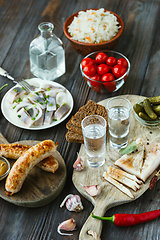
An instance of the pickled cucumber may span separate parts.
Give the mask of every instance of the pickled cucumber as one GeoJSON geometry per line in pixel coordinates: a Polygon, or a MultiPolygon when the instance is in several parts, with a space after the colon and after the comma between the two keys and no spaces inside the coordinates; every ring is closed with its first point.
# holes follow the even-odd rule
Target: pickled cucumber
{"type": "Polygon", "coordinates": [[[138,103],[134,105],[133,108],[136,113],[139,114],[139,112],[144,112],[144,108],[139,104],[138,103]]]}
{"type": "Polygon", "coordinates": [[[138,103],[139,105],[143,107],[143,101],[142,101],[138,103]]]}
{"type": "Polygon", "coordinates": [[[152,108],[155,113],[159,116],[160,116],[160,105],[153,105],[152,108]]]}
{"type": "Polygon", "coordinates": [[[160,96],[155,96],[157,97],[152,97],[148,98],[149,100],[152,104],[160,104],[160,96]]]}
{"type": "Polygon", "coordinates": [[[152,121],[152,120],[147,114],[143,112],[139,112],[139,114],[138,114],[140,118],[146,121],[152,121]]]}
{"type": "Polygon", "coordinates": [[[153,110],[151,104],[151,103],[148,98],[145,98],[143,101],[143,106],[145,111],[150,118],[154,120],[157,119],[157,115],[156,114],[153,110]]]}

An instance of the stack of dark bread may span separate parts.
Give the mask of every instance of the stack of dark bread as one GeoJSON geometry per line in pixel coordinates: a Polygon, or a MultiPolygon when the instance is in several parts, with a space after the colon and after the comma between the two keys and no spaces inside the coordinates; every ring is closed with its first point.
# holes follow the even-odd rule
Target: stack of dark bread
{"type": "Polygon", "coordinates": [[[99,115],[105,118],[107,122],[107,111],[105,107],[91,100],[90,100],[85,104],[87,105],[82,106],[79,110],[75,115],[71,117],[71,119],[67,122],[66,127],[68,130],[66,136],[66,140],[69,142],[84,143],[82,131],[81,123],[83,119],[87,116],[92,115],[99,115]]]}

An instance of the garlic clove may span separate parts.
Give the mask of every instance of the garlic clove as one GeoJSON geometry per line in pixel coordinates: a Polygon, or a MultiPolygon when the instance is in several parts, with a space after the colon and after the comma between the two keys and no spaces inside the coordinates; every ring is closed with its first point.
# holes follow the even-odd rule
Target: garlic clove
{"type": "Polygon", "coordinates": [[[101,187],[98,185],[93,185],[89,186],[83,186],[88,194],[91,196],[98,196],[101,192],[101,187]]]}
{"type": "Polygon", "coordinates": [[[66,208],[70,211],[72,211],[79,212],[83,210],[83,207],[80,196],[71,194],[67,195],[66,197],[61,204],[60,207],[63,207],[66,201],[66,208]]]}
{"type": "Polygon", "coordinates": [[[74,234],[62,233],[61,230],[70,231],[71,231],[75,230],[76,224],[75,220],[72,218],[70,219],[69,219],[65,221],[60,224],[59,225],[57,229],[57,232],[61,235],[72,235],[74,234]]]}
{"type": "Polygon", "coordinates": [[[84,165],[83,161],[81,157],[78,157],[76,161],[74,162],[73,167],[76,171],[82,171],[84,169],[84,165]]]}

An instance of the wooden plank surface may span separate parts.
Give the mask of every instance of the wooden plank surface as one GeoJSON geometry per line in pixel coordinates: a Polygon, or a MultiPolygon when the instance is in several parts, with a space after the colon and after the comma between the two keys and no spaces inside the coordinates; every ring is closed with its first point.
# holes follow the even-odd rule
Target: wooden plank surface
{"type": "MultiPolygon", "coordinates": [[[[109,97],[126,94],[131,94],[147,96],[153,96],[160,95],[160,88],[159,81],[160,69],[159,65],[160,59],[160,44],[159,40],[160,28],[160,0],[100,0],[85,1],[79,0],[16,0],[0,0],[0,18],[1,22],[0,35],[0,65],[11,73],[15,77],[23,77],[28,78],[34,76],[30,73],[29,62],[29,45],[32,39],[37,36],[38,32],[37,25],[43,21],[51,21],[55,26],[55,33],[64,43],[66,55],[66,73],[55,81],[65,86],[71,93],[74,99],[74,107],[71,115],[73,114],[90,99],[98,102],[109,97]],[[124,32],[117,46],[116,50],[122,53],[128,57],[131,63],[131,68],[129,76],[125,84],[121,89],[114,93],[106,94],[99,94],[89,89],[82,77],[80,71],[79,66],[82,56],[78,55],[72,48],[69,42],[63,34],[63,22],[73,13],[88,8],[100,8],[101,6],[120,15],[124,22],[124,32]]],[[[67,180],[63,191],[54,201],[44,207],[29,209],[11,204],[0,198],[0,239],[19,240],[29,239],[36,240],[43,239],[47,240],[56,239],[56,240],[67,239],[77,240],[81,229],[93,208],[92,204],[81,195],[84,209],[81,213],[70,212],[64,208],[60,209],[59,205],[67,194],[71,193],[80,195],[72,182],[73,164],[77,157],[80,148],[80,144],[68,143],[64,137],[67,131],[65,125],[69,118],[55,128],[32,132],[15,127],[5,119],[0,110],[0,131],[9,142],[13,142],[25,140],[36,140],[40,141],[49,138],[59,143],[58,150],[62,156],[66,164],[67,170],[67,180]],[[73,217],[76,221],[77,225],[77,229],[73,232],[73,236],[60,236],[57,232],[57,227],[59,223],[73,217]]],[[[102,240],[118,239],[156,240],[160,237],[159,219],[149,223],[141,224],[137,226],[126,228],[115,227],[112,223],[104,222],[101,237],[102,240]]],[[[134,201],[126,204],[109,209],[105,215],[108,216],[118,212],[129,213],[138,213],[159,208],[160,186],[159,181],[156,186],[150,191],[146,191],[141,197],[134,201]]],[[[8,82],[8,87],[4,89],[0,93],[0,102],[7,89],[13,86],[13,83],[0,76],[0,86],[8,82]]]]}

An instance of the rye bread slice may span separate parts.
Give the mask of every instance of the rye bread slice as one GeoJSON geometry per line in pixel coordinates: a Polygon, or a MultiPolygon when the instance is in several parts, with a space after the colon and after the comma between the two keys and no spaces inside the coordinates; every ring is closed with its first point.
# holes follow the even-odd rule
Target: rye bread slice
{"type": "Polygon", "coordinates": [[[87,105],[82,106],[77,113],[73,116],[71,120],[72,124],[78,127],[81,127],[81,123],[83,119],[87,116],[92,115],[99,115],[105,118],[107,122],[107,111],[105,107],[91,100],[90,100],[85,104],[87,105]]]}
{"type": "Polygon", "coordinates": [[[83,136],[82,134],[79,134],[73,131],[69,130],[68,131],[66,135],[66,139],[68,142],[75,143],[82,143],[83,144],[84,143],[83,136]]]}
{"type": "Polygon", "coordinates": [[[77,133],[80,134],[82,134],[82,128],[77,126],[72,123],[72,121],[73,115],[72,118],[67,122],[66,127],[67,129],[77,133]]]}

